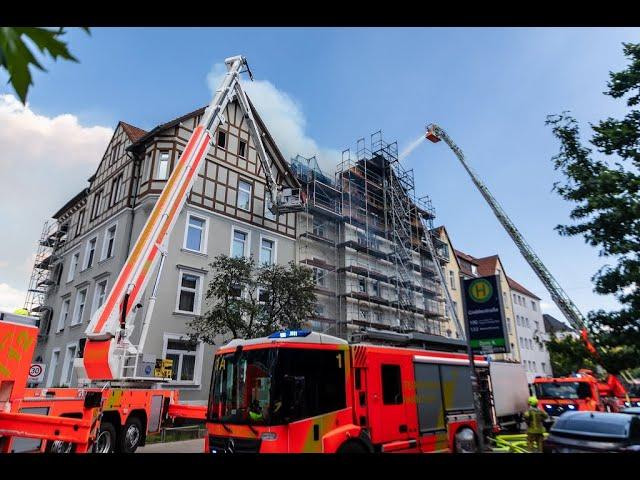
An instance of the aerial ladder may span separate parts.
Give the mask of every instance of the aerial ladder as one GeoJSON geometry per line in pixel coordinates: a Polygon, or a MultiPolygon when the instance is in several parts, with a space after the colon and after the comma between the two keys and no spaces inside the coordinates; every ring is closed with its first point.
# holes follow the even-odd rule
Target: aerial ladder
{"type": "MultiPolygon", "coordinates": [[[[493,212],[500,223],[514,242],[525,259],[548,291],[552,299],[570,324],[575,330],[579,331],[588,351],[600,362],[600,358],[597,350],[589,340],[586,325],[582,313],[563,289],[531,247],[483,182],[467,161],[462,151],[445,130],[435,124],[429,124],[426,128],[425,138],[434,143],[444,141],[454,153],[493,212]]],[[[616,376],[609,374],[607,381],[619,390],[624,389],[616,376]]]]}
{"type": "Polygon", "coordinates": [[[254,79],[244,56],[226,58],[225,63],[228,71],[200,123],[195,129],[165,186],[102,307],[95,312],[86,330],[86,340],[82,357],[75,360],[75,366],[79,379],[109,381],[120,379],[136,380],[136,364],[142,353],[150,322],[169,237],[203,161],[213,144],[216,130],[220,125],[225,123],[224,112],[229,103],[235,99],[244,115],[267,181],[271,210],[275,215],[301,211],[304,207],[300,189],[294,188],[283,188],[276,183],[273,166],[259,131],[247,96],[240,83],[240,74],[245,72],[254,79]],[[130,341],[134,327],[133,317],[138,308],[151,274],[158,261],[159,266],[137,344],[130,341]]]}
{"type": "Polygon", "coordinates": [[[277,184],[274,165],[265,147],[248,98],[240,83],[240,75],[246,72],[252,80],[252,75],[244,56],[226,58],[227,72],[211,103],[194,131],[138,237],[103,306],[95,312],[85,332],[86,338],[74,363],[80,387],[26,388],[28,372],[36,341],[37,327],[0,320],[0,453],[13,451],[16,438],[40,440],[39,451],[89,452],[135,451],[147,434],[159,432],[165,420],[173,418],[205,419],[206,406],[179,403],[179,391],[169,388],[158,388],[164,379],[153,376],[137,376],[137,364],[142,354],[154,307],[170,235],[201,165],[213,144],[217,128],[226,121],[223,114],[230,102],[236,101],[244,116],[265,175],[269,197],[268,207],[276,215],[304,210],[304,198],[295,180],[291,179],[286,188],[277,184]],[[136,311],[141,307],[142,296],[156,266],[157,271],[137,342],[131,342],[136,311]]]}

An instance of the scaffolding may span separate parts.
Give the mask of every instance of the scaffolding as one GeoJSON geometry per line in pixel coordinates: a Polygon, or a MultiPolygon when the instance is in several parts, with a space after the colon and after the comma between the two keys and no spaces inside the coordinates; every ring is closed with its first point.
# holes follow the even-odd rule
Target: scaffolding
{"type": "Polygon", "coordinates": [[[435,261],[448,261],[447,245],[432,233],[435,214],[429,198],[416,196],[413,170],[404,168],[399,161],[397,143],[386,143],[380,130],[370,136],[368,145],[364,138],[358,139],[354,156],[351,149],[344,150],[333,179],[321,171],[315,157],[305,158],[299,155],[291,161],[292,170],[306,188],[307,203],[298,223],[299,261],[316,269],[325,269],[326,278],[319,287],[323,305],[331,314],[321,319],[334,334],[345,336],[357,329],[393,330],[400,333],[417,332],[443,336],[442,324],[447,320],[444,305],[443,286],[438,276],[435,261]],[[427,234],[432,235],[438,258],[434,259],[424,239],[427,234]]]}
{"type": "Polygon", "coordinates": [[[45,221],[39,241],[25,301],[24,307],[30,314],[40,319],[40,329],[38,337],[39,341],[43,340],[48,335],[51,321],[51,308],[46,305],[47,297],[55,287],[59,285],[62,272],[62,265],[60,261],[60,257],[57,252],[67,242],[68,224],[59,225],[56,220],[45,221]]]}

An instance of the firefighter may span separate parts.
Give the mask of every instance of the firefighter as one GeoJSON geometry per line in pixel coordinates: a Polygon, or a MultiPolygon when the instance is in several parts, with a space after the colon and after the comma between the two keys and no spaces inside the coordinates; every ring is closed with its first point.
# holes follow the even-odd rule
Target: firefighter
{"type": "Polygon", "coordinates": [[[548,417],[547,413],[537,407],[538,401],[535,396],[530,396],[528,402],[530,407],[525,414],[525,419],[528,426],[527,431],[527,443],[530,451],[541,453],[543,450],[543,442],[545,430],[543,423],[548,417]]]}

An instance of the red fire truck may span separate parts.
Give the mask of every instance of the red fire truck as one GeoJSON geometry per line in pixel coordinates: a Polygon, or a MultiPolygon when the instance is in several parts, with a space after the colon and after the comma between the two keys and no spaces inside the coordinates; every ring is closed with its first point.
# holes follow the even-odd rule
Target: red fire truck
{"type": "MultiPolygon", "coordinates": [[[[205,450],[212,453],[252,452],[279,453],[310,452],[338,453],[349,452],[471,452],[477,450],[477,428],[468,358],[466,354],[362,344],[350,344],[338,338],[310,331],[285,331],[267,337],[249,340],[234,340],[217,351],[214,362],[208,411],[205,450]]],[[[488,362],[479,356],[474,358],[477,366],[487,368],[488,362]]]]}
{"type": "Polygon", "coordinates": [[[0,452],[17,451],[16,443],[30,442],[30,450],[131,452],[144,443],[146,434],[158,431],[164,419],[171,417],[204,419],[206,406],[179,405],[177,391],[162,388],[162,379],[140,367],[144,360],[144,347],[152,315],[170,235],[188,194],[212,144],[218,126],[225,122],[225,109],[234,98],[243,112],[265,175],[273,213],[297,212],[304,208],[300,190],[289,186],[285,189],[275,181],[270,157],[266,151],[247,96],[240,83],[240,73],[247,72],[251,74],[245,57],[235,56],[224,60],[228,71],[201,121],[192,134],[103,304],[92,316],[80,345],[78,358],[74,358],[74,368],[81,388],[25,389],[27,376],[37,331],[35,327],[9,321],[0,321],[0,452]],[[156,277],[140,328],[140,336],[136,343],[132,341],[137,307],[142,306],[143,294],[157,266],[156,277]]]}
{"type": "Polygon", "coordinates": [[[539,407],[553,417],[557,417],[566,411],[605,411],[616,412],[623,408],[631,406],[640,406],[640,398],[633,396],[629,396],[626,390],[615,375],[609,374],[606,381],[600,381],[591,370],[581,369],[574,376],[560,377],[539,377],[534,380],[534,387],[539,403],[539,407]]]}

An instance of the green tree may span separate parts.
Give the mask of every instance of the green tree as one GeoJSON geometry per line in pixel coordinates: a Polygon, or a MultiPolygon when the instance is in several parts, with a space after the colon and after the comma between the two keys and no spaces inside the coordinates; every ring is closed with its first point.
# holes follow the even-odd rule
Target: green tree
{"type": "Polygon", "coordinates": [[[627,114],[621,119],[609,118],[590,125],[594,133],[589,141],[593,148],[584,146],[581,140],[578,122],[567,112],[546,118],[560,144],[560,152],[553,157],[555,168],[566,176],[566,181],[556,183],[553,188],[565,199],[576,204],[569,216],[575,223],[555,227],[561,235],[569,236],[582,235],[588,244],[599,248],[600,255],[612,262],[603,266],[592,278],[597,294],[614,294],[621,304],[620,310],[607,312],[601,309],[589,313],[586,320],[592,341],[599,350],[603,366],[612,373],[640,366],[640,249],[640,109],[640,44],[624,43],[623,50],[629,61],[628,67],[619,72],[611,72],[606,95],[616,99],[626,98],[627,114]]]}
{"type": "Polygon", "coordinates": [[[218,254],[210,265],[212,269],[212,277],[206,294],[207,312],[203,315],[196,318],[188,324],[189,336],[193,341],[200,340],[213,345],[219,336],[230,336],[234,338],[253,338],[267,335],[281,329],[296,329],[301,327],[305,319],[313,313],[315,306],[314,283],[311,270],[291,262],[287,265],[257,265],[253,259],[231,257],[218,254]]]}
{"type": "MultiPolygon", "coordinates": [[[[42,71],[47,71],[37,59],[29,44],[33,44],[43,55],[48,54],[56,61],[59,57],[69,61],[78,62],[76,58],[72,56],[67,47],[67,43],[61,40],[65,33],[64,27],[53,29],[34,27],[0,27],[0,68],[6,70],[9,75],[9,81],[22,102],[25,103],[29,88],[33,83],[29,66],[33,65],[42,71]]],[[[89,28],[83,29],[89,34],[89,28]]]]}

